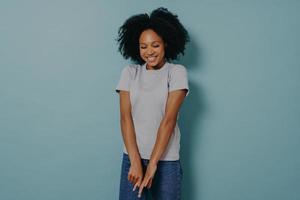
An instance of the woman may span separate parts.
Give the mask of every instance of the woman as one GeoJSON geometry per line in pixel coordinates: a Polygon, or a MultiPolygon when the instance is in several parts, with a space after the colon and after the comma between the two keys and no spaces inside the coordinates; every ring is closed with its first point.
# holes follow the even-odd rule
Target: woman
{"type": "Polygon", "coordinates": [[[125,59],[129,58],[136,63],[127,65],[122,71],[116,90],[119,94],[120,98],[120,114],[121,130],[124,143],[119,196],[119,200],[145,199],[150,195],[156,200],[180,199],[181,194],[182,170],[179,157],[180,139],[180,131],[177,123],[178,113],[185,97],[189,93],[187,73],[186,68],[182,65],[170,63],[177,58],[180,53],[184,55],[185,46],[189,39],[188,33],[176,16],[165,8],[159,8],[152,11],[150,15],[146,14],[135,15],[126,20],[123,25],[119,28],[117,41],[119,42],[119,50],[125,59]]]}

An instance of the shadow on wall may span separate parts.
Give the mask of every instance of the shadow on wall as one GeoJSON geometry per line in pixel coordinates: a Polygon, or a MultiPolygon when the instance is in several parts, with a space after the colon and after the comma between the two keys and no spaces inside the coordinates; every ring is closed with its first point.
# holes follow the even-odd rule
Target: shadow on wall
{"type": "MultiPolygon", "coordinates": [[[[190,92],[183,104],[180,112],[179,121],[179,125],[181,132],[181,145],[180,156],[183,169],[183,181],[182,200],[191,200],[196,199],[195,192],[201,193],[201,188],[199,188],[200,185],[198,180],[195,180],[195,170],[200,170],[195,168],[194,163],[196,163],[197,155],[200,152],[193,152],[193,149],[196,149],[195,146],[200,144],[199,138],[201,138],[201,128],[196,130],[197,127],[201,127],[206,109],[205,102],[204,103],[205,97],[204,90],[198,85],[189,78],[189,86],[190,92]]],[[[202,50],[199,45],[196,44],[190,34],[190,42],[187,47],[185,55],[180,62],[187,68],[189,74],[191,74],[195,71],[199,71],[203,64],[203,54],[202,50]]]]}

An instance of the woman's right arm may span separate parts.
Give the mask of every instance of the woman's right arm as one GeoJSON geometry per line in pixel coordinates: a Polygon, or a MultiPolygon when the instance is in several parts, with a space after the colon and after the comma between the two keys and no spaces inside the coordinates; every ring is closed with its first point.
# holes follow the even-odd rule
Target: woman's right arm
{"type": "Polygon", "coordinates": [[[143,172],[141,163],[141,159],[136,141],[136,138],[134,126],[131,111],[130,94],[128,91],[124,91],[120,90],[119,95],[120,93],[120,116],[121,130],[124,143],[129,156],[130,161],[131,165],[128,176],[128,180],[133,183],[133,184],[138,183],[137,185],[139,186],[142,180],[143,176],[143,172]]]}

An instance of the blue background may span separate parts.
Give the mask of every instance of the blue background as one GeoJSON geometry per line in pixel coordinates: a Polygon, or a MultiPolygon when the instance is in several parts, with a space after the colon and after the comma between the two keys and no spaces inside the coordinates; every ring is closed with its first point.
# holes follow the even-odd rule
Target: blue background
{"type": "Polygon", "coordinates": [[[188,1],[171,0],[167,1],[103,1],[89,0],[25,1],[7,0],[0,2],[0,200],[75,200],[118,199],[118,193],[122,147],[119,119],[118,95],[114,91],[122,68],[131,61],[124,60],[118,52],[116,40],[118,27],[131,15],[150,11],[160,6],[165,6],[171,11],[177,14],[189,32],[191,37],[185,56],[175,62],[186,66],[189,74],[190,94],[184,103],[181,111],[179,124],[182,132],[181,155],[184,173],[183,200],[300,200],[300,135],[300,38],[300,0],[282,0],[240,1],[236,0],[188,1]]]}

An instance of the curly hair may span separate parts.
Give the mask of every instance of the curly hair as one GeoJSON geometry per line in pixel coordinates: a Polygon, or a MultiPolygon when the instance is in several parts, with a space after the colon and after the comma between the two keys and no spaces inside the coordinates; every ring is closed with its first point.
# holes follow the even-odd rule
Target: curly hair
{"type": "Polygon", "coordinates": [[[165,44],[165,57],[168,61],[172,60],[177,59],[180,53],[184,55],[185,46],[188,41],[189,43],[189,36],[187,31],[181,23],[178,18],[178,16],[172,13],[166,8],[161,7],[156,9],[151,12],[150,17],[147,13],[134,15],[127,19],[122,26],[118,29],[118,38],[116,39],[119,44],[119,48],[118,49],[122,56],[126,59],[130,58],[133,61],[139,64],[143,64],[144,60],[140,57],[139,50],[139,38],[141,34],[144,30],[151,29],[157,34],[161,37],[165,44]]]}

